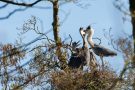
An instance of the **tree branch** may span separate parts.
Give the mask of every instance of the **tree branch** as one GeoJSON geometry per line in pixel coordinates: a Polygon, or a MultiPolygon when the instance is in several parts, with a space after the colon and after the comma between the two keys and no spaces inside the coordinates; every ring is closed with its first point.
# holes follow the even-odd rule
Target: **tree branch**
{"type": "Polygon", "coordinates": [[[4,17],[0,17],[0,20],[8,19],[10,16],[19,11],[24,11],[28,8],[24,8],[22,9],[16,9],[14,10],[4,17]]]}
{"type": "Polygon", "coordinates": [[[4,8],[9,4],[7,3],[1,6],[0,5],[0,9],[4,8]]]}
{"type": "Polygon", "coordinates": [[[29,4],[25,3],[20,3],[9,0],[0,0],[2,2],[15,5],[22,6],[32,7],[33,6],[41,1],[43,0],[38,0],[34,2],[29,4]]]}
{"type": "Polygon", "coordinates": [[[53,6],[53,25],[52,23],[53,28],[53,32],[54,38],[57,48],[56,53],[58,57],[58,58],[60,61],[61,70],[62,68],[63,70],[66,66],[66,59],[61,50],[62,45],[61,38],[59,36],[59,20],[58,16],[59,8],[59,2],[58,4],[59,0],[55,0],[52,2],[53,6]]]}
{"type": "Polygon", "coordinates": [[[123,69],[120,73],[119,77],[116,79],[115,79],[113,83],[107,90],[113,90],[119,81],[121,81],[123,76],[128,69],[132,68],[133,67],[129,67],[127,66],[131,63],[127,63],[127,65],[126,63],[123,69]]]}

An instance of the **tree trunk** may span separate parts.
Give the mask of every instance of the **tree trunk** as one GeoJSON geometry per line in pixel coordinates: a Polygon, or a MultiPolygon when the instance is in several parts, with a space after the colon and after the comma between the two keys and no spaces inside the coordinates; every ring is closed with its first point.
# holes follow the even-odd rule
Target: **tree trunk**
{"type": "Polygon", "coordinates": [[[134,45],[134,54],[135,52],[135,0],[129,0],[130,8],[131,15],[132,17],[131,16],[132,20],[133,31],[133,35],[134,45]]]}
{"type": "Polygon", "coordinates": [[[135,90],[135,77],[134,79],[133,86],[133,90],[135,90]]]}
{"type": "Polygon", "coordinates": [[[53,30],[54,38],[57,48],[57,49],[56,53],[60,62],[60,66],[62,69],[65,68],[66,64],[66,59],[61,50],[62,45],[61,40],[59,36],[59,22],[58,13],[59,9],[58,0],[55,0],[51,3],[53,3],[53,25],[52,23],[53,27],[53,30]]]}

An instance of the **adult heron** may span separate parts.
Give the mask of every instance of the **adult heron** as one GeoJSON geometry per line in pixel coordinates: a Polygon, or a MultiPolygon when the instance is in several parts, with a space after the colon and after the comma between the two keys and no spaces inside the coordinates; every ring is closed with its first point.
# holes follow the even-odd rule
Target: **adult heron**
{"type": "Polygon", "coordinates": [[[69,62],[68,65],[73,68],[79,68],[81,66],[82,68],[83,65],[87,65],[87,67],[91,67],[91,69],[96,69],[97,65],[97,63],[95,57],[94,58],[93,54],[89,49],[87,40],[85,38],[86,34],[83,29],[82,26],[79,31],[81,36],[83,40],[83,44],[82,48],[77,48],[73,49],[75,50],[75,53],[72,54],[69,62]]]}
{"type": "Polygon", "coordinates": [[[106,56],[106,57],[111,56],[116,56],[117,54],[117,53],[111,50],[100,45],[95,44],[92,39],[94,33],[94,29],[91,28],[91,26],[88,26],[86,30],[84,32],[89,35],[87,35],[87,40],[91,47],[93,51],[96,55],[100,56],[102,63],[102,67],[104,67],[103,57],[106,56]]]}
{"type": "Polygon", "coordinates": [[[81,36],[83,40],[83,44],[82,48],[75,48],[75,53],[72,54],[69,62],[68,65],[73,68],[79,68],[79,67],[87,64],[87,67],[89,65],[90,61],[90,54],[88,46],[88,43],[85,39],[85,33],[82,27],[79,29],[79,31],[81,36]]]}

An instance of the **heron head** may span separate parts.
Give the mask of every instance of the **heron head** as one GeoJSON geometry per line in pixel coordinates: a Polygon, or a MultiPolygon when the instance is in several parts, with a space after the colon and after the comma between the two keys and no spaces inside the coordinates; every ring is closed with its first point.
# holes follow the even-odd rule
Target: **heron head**
{"type": "Polygon", "coordinates": [[[85,33],[86,34],[83,29],[84,28],[80,27],[80,34],[84,37],[85,37],[85,33]]]}
{"type": "Polygon", "coordinates": [[[90,25],[89,25],[84,32],[91,35],[91,33],[92,35],[94,31],[93,30],[90,25]]]}

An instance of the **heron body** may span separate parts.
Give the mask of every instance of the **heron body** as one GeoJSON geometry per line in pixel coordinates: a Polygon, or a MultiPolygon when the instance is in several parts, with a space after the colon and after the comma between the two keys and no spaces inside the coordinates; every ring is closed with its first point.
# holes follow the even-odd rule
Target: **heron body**
{"type": "Polygon", "coordinates": [[[113,56],[117,55],[117,53],[111,50],[100,45],[96,45],[95,43],[93,48],[92,48],[95,54],[99,56],[104,56],[108,57],[109,56],[113,56]]]}
{"type": "Polygon", "coordinates": [[[76,48],[75,52],[76,51],[74,54],[72,54],[68,65],[73,68],[78,68],[84,65],[87,65],[89,68],[89,66],[91,63],[93,67],[97,66],[97,64],[95,60],[95,58],[93,58],[92,54],[93,56],[93,53],[89,51],[88,43],[85,39],[86,34],[83,29],[84,28],[80,28],[80,34],[83,40],[83,44],[82,48],[76,48]]]}
{"type": "Polygon", "coordinates": [[[90,55],[89,51],[88,44],[85,39],[85,31],[84,33],[83,28],[80,28],[80,34],[83,40],[83,44],[82,48],[76,48],[75,52],[76,51],[74,54],[72,54],[69,62],[68,65],[73,68],[78,68],[82,66],[87,64],[88,65],[89,65],[90,59],[90,55]]]}
{"type": "Polygon", "coordinates": [[[100,56],[100,57],[102,61],[102,65],[104,66],[103,61],[103,57],[106,56],[106,57],[111,56],[116,56],[117,54],[117,53],[111,50],[100,45],[95,44],[92,39],[94,32],[94,31],[89,25],[85,31],[85,33],[87,33],[88,34],[87,39],[87,40],[91,47],[93,51],[96,55],[100,56]]]}
{"type": "Polygon", "coordinates": [[[86,64],[87,64],[88,67],[90,63],[90,54],[89,50],[88,43],[85,39],[86,34],[83,29],[82,27],[80,30],[80,33],[82,37],[83,41],[83,45],[82,50],[83,50],[82,55],[84,56],[86,64]]]}
{"type": "Polygon", "coordinates": [[[79,68],[80,67],[81,68],[84,64],[85,58],[81,56],[76,56],[75,54],[73,55],[72,55],[68,64],[71,68],[79,68]]]}

